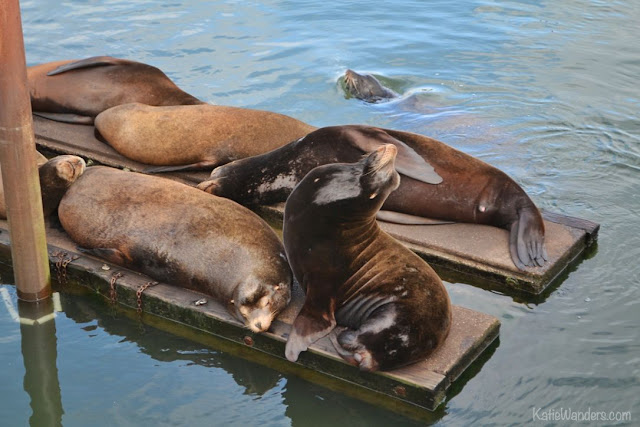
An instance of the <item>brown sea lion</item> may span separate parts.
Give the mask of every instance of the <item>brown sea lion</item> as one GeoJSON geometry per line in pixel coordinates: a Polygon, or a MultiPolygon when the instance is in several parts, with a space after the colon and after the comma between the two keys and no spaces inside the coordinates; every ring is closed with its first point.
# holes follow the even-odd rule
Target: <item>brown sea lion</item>
{"type": "Polygon", "coordinates": [[[72,240],[87,252],[119,265],[144,273],[156,280],[198,291],[214,297],[228,308],[231,313],[255,332],[266,331],[275,315],[287,305],[290,299],[292,277],[281,242],[271,228],[254,213],[230,200],[207,195],[189,186],[163,178],[97,166],[89,168],[69,189],[60,203],[58,214],[61,224],[72,240]]]}
{"type": "Polygon", "coordinates": [[[100,112],[117,105],[133,102],[139,102],[151,105],[186,105],[199,104],[203,102],[183,91],[158,68],[143,63],[106,56],[97,56],[80,60],[64,60],[28,67],[27,73],[31,97],[32,110],[38,115],[54,120],[72,123],[92,124],[94,119],[100,112]]]}
{"type": "Polygon", "coordinates": [[[368,102],[373,103],[391,99],[399,96],[396,92],[382,85],[382,83],[372,75],[368,74],[359,74],[352,70],[347,69],[343,78],[344,84],[344,89],[347,96],[352,97],[368,102]]]}
{"type": "MultiPolygon", "coordinates": [[[[63,155],[55,157],[50,160],[38,153],[37,163],[39,167],[39,177],[43,207],[43,214],[45,218],[56,210],[59,203],[68,188],[84,171],[86,166],[84,160],[79,157],[71,155],[63,155]]],[[[0,172],[0,219],[6,219],[7,215],[4,194],[2,176],[0,172]]]]}
{"type": "Polygon", "coordinates": [[[96,117],[95,124],[96,128],[109,145],[125,157],[139,162],[163,167],[150,169],[149,172],[163,172],[190,169],[210,168],[234,160],[264,153],[279,147],[316,129],[316,128],[291,117],[266,111],[225,106],[209,105],[155,107],[137,103],[132,103],[115,107],[103,112],[96,117]]]}
{"type": "Polygon", "coordinates": [[[521,270],[528,266],[542,266],[547,259],[544,243],[544,225],[540,212],[521,187],[500,170],[434,139],[411,133],[365,126],[337,126],[320,129],[283,147],[266,154],[236,161],[216,168],[209,179],[200,184],[199,188],[212,194],[230,198],[246,206],[272,204],[285,201],[294,187],[314,167],[325,164],[356,161],[365,153],[385,144],[393,144],[400,150],[395,168],[403,177],[400,187],[389,196],[377,218],[392,222],[410,224],[430,223],[428,219],[493,225],[510,231],[510,251],[513,262],[521,270]],[[424,162],[416,161],[416,156],[424,162]]]}
{"type": "Polygon", "coordinates": [[[426,262],[380,229],[376,221],[376,214],[389,194],[399,186],[400,177],[393,167],[397,148],[390,144],[382,146],[356,163],[329,164],[315,168],[298,184],[288,199],[285,207],[283,232],[285,247],[294,275],[306,292],[305,302],[294,322],[286,346],[286,357],[293,362],[312,343],[331,332],[337,325],[341,330],[333,340],[336,349],[344,359],[365,371],[388,370],[423,359],[441,344],[448,334],[451,323],[451,309],[449,297],[439,277],[426,262]]]}

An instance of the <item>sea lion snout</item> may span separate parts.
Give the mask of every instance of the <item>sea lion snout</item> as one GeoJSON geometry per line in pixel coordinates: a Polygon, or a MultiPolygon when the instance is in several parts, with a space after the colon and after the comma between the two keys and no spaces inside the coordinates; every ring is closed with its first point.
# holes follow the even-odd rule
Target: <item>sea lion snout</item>
{"type": "Polygon", "coordinates": [[[214,195],[216,195],[216,191],[219,187],[219,186],[216,179],[210,179],[202,182],[195,187],[207,193],[214,195]]]}
{"type": "Polygon", "coordinates": [[[234,299],[232,303],[235,307],[235,313],[237,318],[245,323],[245,325],[254,332],[263,332],[268,330],[275,316],[287,306],[290,301],[291,295],[291,277],[289,276],[275,285],[269,284],[263,280],[251,278],[239,286],[236,290],[234,299]]]}
{"type": "Polygon", "coordinates": [[[366,157],[365,164],[361,181],[363,187],[373,192],[369,197],[372,199],[376,197],[380,191],[385,191],[388,187],[389,191],[396,190],[400,182],[400,177],[395,168],[395,162],[398,151],[396,147],[392,144],[385,144],[378,148],[366,157]]]}
{"type": "Polygon", "coordinates": [[[56,158],[56,172],[58,177],[66,181],[70,184],[83,174],[86,168],[86,164],[84,160],[78,156],[68,155],[63,155],[56,158]]]}
{"type": "Polygon", "coordinates": [[[372,157],[372,162],[375,162],[376,167],[382,168],[389,165],[395,163],[395,159],[398,151],[396,147],[392,144],[385,144],[375,150],[375,156],[372,157]]]}

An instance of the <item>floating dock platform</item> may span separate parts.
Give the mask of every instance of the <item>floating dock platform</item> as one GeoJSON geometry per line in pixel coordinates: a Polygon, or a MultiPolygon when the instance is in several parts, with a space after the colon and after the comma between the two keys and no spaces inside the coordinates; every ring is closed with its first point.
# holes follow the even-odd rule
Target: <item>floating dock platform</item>
{"type": "MultiPolygon", "coordinates": [[[[529,268],[525,271],[518,270],[511,260],[508,248],[508,231],[489,226],[457,223],[433,226],[402,225],[379,222],[382,228],[430,263],[445,280],[457,281],[460,276],[464,282],[476,283],[480,281],[482,287],[499,290],[507,294],[528,295],[539,295],[560,276],[573,262],[577,260],[597,241],[599,225],[590,221],[547,212],[543,212],[546,230],[546,243],[549,261],[545,267],[529,268]]],[[[34,129],[38,148],[57,153],[78,155],[101,164],[143,172],[148,166],[125,158],[95,137],[95,127],[60,123],[34,116],[34,129]]],[[[204,172],[169,173],[162,175],[194,186],[206,179],[210,173],[204,172]]],[[[282,221],[282,206],[265,206],[255,211],[277,227],[282,221]]]]}
{"type": "MultiPolygon", "coordinates": [[[[57,273],[60,282],[71,281],[85,287],[109,300],[140,311],[143,322],[156,317],[187,326],[235,343],[240,346],[272,357],[268,365],[292,371],[306,378],[322,377],[318,382],[332,381],[335,388],[408,415],[415,416],[412,411],[437,408],[444,400],[450,385],[498,338],[500,322],[495,317],[458,306],[453,306],[453,321],[449,336],[441,347],[428,359],[390,372],[365,373],[346,363],[337,353],[326,337],[313,344],[294,364],[284,358],[284,348],[291,325],[304,301],[304,294],[296,282],[294,286],[291,303],[277,318],[268,332],[255,334],[228,313],[224,307],[212,298],[193,291],[161,283],[155,284],[149,277],[79,252],[66,233],[59,228],[47,227],[47,236],[49,259],[53,274],[57,273]]],[[[0,220],[0,264],[11,265],[10,241],[7,220],[0,220]]],[[[151,320],[150,324],[157,327],[158,323],[151,320]]]]}

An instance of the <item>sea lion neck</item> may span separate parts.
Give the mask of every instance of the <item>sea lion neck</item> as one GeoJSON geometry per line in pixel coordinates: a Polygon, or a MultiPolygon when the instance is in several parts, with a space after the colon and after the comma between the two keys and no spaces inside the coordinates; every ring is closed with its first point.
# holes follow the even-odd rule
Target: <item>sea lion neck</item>
{"type": "Polygon", "coordinates": [[[341,222],[337,228],[340,236],[344,241],[349,242],[349,246],[356,252],[359,252],[370,245],[372,242],[376,240],[381,231],[374,217],[368,217],[370,218],[357,219],[349,221],[341,222]]]}

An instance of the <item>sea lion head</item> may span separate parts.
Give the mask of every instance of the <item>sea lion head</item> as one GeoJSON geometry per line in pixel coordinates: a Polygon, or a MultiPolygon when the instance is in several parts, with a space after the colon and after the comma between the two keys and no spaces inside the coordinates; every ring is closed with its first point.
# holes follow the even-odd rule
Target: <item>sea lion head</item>
{"type": "Polygon", "coordinates": [[[61,155],[53,158],[39,168],[39,173],[43,205],[43,211],[45,217],[56,211],[57,207],[67,190],[84,172],[86,168],[86,163],[82,158],[72,155],[61,155]]]}
{"type": "Polygon", "coordinates": [[[359,161],[355,163],[341,163],[325,165],[314,168],[300,183],[292,193],[287,202],[286,215],[293,217],[304,214],[307,206],[312,206],[314,211],[329,216],[337,216],[356,219],[369,218],[375,215],[391,192],[399,187],[400,177],[395,168],[395,160],[397,153],[397,148],[392,144],[384,144],[374,151],[366,155],[359,161]]]}
{"type": "Polygon", "coordinates": [[[231,311],[235,314],[237,318],[243,320],[246,326],[254,332],[263,332],[268,330],[275,316],[287,306],[291,298],[291,277],[289,273],[289,276],[279,280],[267,281],[258,278],[252,275],[238,286],[235,291],[233,300],[231,302],[232,306],[231,311]]]}
{"type": "Polygon", "coordinates": [[[344,87],[347,95],[369,102],[377,102],[385,99],[397,97],[397,94],[391,90],[383,86],[374,76],[367,74],[359,74],[352,70],[348,69],[345,73],[344,78],[344,87]]]}
{"type": "MultiPolygon", "coordinates": [[[[216,167],[208,179],[200,183],[197,188],[216,196],[228,198],[245,206],[253,206],[274,204],[285,200],[297,184],[311,168],[300,167],[297,163],[303,158],[311,157],[303,151],[298,154],[295,146],[285,146],[264,154],[241,159],[216,167]]],[[[303,138],[295,142],[300,142],[303,138]]]]}
{"type": "Polygon", "coordinates": [[[86,164],[84,160],[78,156],[68,155],[62,155],[53,158],[48,163],[55,167],[56,176],[61,180],[70,185],[80,176],[83,174],[86,168],[86,164]]]}
{"type": "Polygon", "coordinates": [[[259,204],[265,204],[261,197],[261,191],[258,190],[262,181],[266,179],[263,171],[265,167],[261,167],[252,156],[251,158],[240,159],[217,167],[212,171],[209,178],[197,185],[197,188],[210,194],[231,199],[245,206],[255,206],[259,204]]]}

